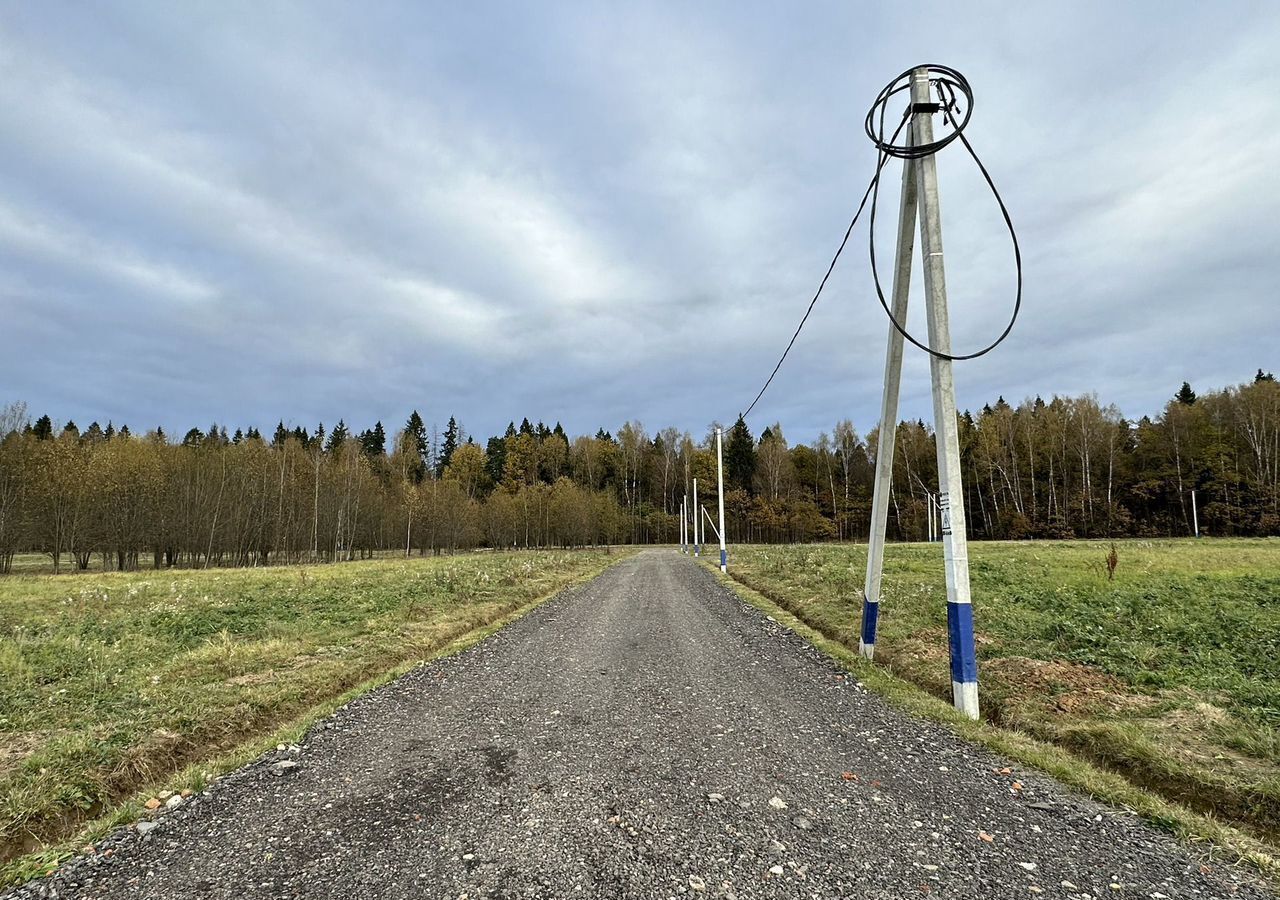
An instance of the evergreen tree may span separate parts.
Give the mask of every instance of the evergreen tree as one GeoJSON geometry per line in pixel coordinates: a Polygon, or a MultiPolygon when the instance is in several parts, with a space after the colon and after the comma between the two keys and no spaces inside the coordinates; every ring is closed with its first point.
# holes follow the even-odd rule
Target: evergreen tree
{"type": "Polygon", "coordinates": [[[411,414],[405,426],[405,432],[416,441],[419,454],[424,463],[427,459],[430,448],[427,431],[424,421],[415,408],[411,414]]]}
{"type": "Polygon", "coordinates": [[[459,440],[459,430],[455,417],[451,416],[448,422],[436,463],[436,477],[442,477],[445,469],[449,464],[454,453],[457,449],[459,440]]]}
{"type": "MultiPolygon", "coordinates": [[[[186,434],[182,441],[182,446],[193,447],[199,446],[204,442],[205,436],[203,432],[197,428],[191,428],[186,434]]],[[[156,430],[159,434],[159,429],[156,430]]]]}
{"type": "Polygon", "coordinates": [[[330,435],[325,448],[327,452],[332,453],[341,448],[349,436],[349,433],[344,420],[340,418],[339,422],[330,435]]]}
{"type": "Polygon", "coordinates": [[[82,436],[83,440],[96,443],[106,439],[98,422],[94,420],[82,436]]]}
{"type": "Polygon", "coordinates": [[[522,421],[521,425],[518,433],[532,436],[535,433],[532,425],[526,416],[522,421]]]}
{"type": "Polygon", "coordinates": [[[131,438],[131,432],[127,424],[123,424],[119,432],[120,437],[126,439],[131,438]]]}
{"type": "Polygon", "coordinates": [[[415,483],[420,483],[426,475],[426,469],[430,448],[425,422],[415,408],[407,420],[404,430],[405,438],[413,444],[418,456],[417,461],[411,468],[410,476],[415,483]]]}
{"type": "Polygon", "coordinates": [[[74,437],[79,437],[80,433],[78,426],[73,421],[69,420],[63,428],[63,435],[70,435],[74,437]]]}
{"type": "Polygon", "coordinates": [[[1276,380],[1274,374],[1269,372],[1266,373],[1259,367],[1253,383],[1270,382],[1275,382],[1276,380]]]}
{"type": "Polygon", "coordinates": [[[1194,404],[1197,398],[1196,394],[1192,389],[1188,382],[1184,381],[1181,388],[1175,396],[1175,400],[1180,403],[1186,405],[1190,405],[1194,404]]]}
{"type": "Polygon", "coordinates": [[[116,433],[113,423],[109,420],[108,425],[104,432],[104,436],[106,440],[110,440],[115,437],[116,433]]]}
{"type": "Polygon", "coordinates": [[[326,430],[322,422],[318,424],[316,431],[309,439],[303,441],[309,447],[313,447],[318,450],[323,450],[325,446],[326,430]]]}
{"type": "Polygon", "coordinates": [[[282,447],[289,437],[289,432],[286,428],[281,420],[278,424],[272,440],[272,446],[277,447],[282,447]]]}
{"type": "Polygon", "coordinates": [[[237,428],[232,438],[232,442],[234,445],[238,445],[242,443],[244,439],[244,434],[240,428],[237,428]]]}
{"type": "Polygon", "coordinates": [[[509,424],[504,435],[504,439],[509,439],[515,437],[517,433],[513,420],[509,424]]]}
{"type": "Polygon", "coordinates": [[[740,415],[730,431],[725,449],[725,464],[727,480],[731,487],[751,492],[756,465],[755,442],[743,418],[740,415]]]}
{"type": "Polygon", "coordinates": [[[373,428],[362,433],[360,441],[364,453],[371,458],[377,458],[386,454],[386,435],[382,423],[378,420],[373,428]]]}
{"type": "MultiPolygon", "coordinates": [[[[500,484],[505,470],[507,440],[496,436],[489,438],[486,447],[486,473],[493,484],[500,484]]],[[[509,436],[515,438],[515,430],[513,426],[509,426],[509,436]]]]}

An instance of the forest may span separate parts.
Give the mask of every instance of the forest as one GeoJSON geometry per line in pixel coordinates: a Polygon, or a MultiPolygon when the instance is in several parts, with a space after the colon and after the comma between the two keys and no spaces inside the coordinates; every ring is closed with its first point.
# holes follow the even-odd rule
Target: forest
{"type": "MultiPolygon", "coordinates": [[[[277,426],[272,434],[214,424],[173,439],[160,428],[136,434],[126,426],[57,424],[46,414],[32,420],[24,403],[0,406],[0,573],[10,573],[16,553],[46,553],[55,570],[102,568],[245,566],[366,558],[379,553],[440,553],[478,548],[571,547],[624,543],[671,543],[678,540],[680,503],[698,479],[699,501],[715,517],[716,422],[698,437],[669,426],[651,434],[639,421],[571,438],[561,427],[523,421],[481,444],[452,417],[441,432],[415,412],[391,435],[380,422],[356,434],[342,420],[331,429],[277,426]]],[[[968,526],[973,540],[1175,535],[1280,535],[1280,383],[1260,369],[1252,381],[1199,395],[1186,382],[1157,415],[1130,420],[1092,395],[1026,399],[1015,407],[1002,399],[959,417],[968,526]]],[[[810,444],[789,444],[779,423],[755,436],[741,417],[724,431],[726,530],[729,543],[866,540],[877,437],[841,420],[810,444]]],[[[920,420],[898,423],[889,531],[897,541],[926,540],[937,477],[932,427],[920,420]]]]}

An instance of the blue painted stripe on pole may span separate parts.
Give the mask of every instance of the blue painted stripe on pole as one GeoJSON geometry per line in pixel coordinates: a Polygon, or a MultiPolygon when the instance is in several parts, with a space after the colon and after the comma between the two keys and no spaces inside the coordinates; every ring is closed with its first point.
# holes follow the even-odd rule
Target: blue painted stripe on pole
{"type": "Polygon", "coordinates": [[[727,551],[723,549],[720,552],[720,563],[722,567],[727,566],[727,551]]]}
{"type": "Polygon", "coordinates": [[[862,643],[868,645],[874,645],[876,636],[879,603],[865,599],[863,609],[861,639],[862,643]]]}
{"type": "Polygon", "coordinates": [[[953,682],[968,683],[977,682],[977,670],[973,622],[972,603],[948,603],[948,622],[951,674],[953,682]]]}

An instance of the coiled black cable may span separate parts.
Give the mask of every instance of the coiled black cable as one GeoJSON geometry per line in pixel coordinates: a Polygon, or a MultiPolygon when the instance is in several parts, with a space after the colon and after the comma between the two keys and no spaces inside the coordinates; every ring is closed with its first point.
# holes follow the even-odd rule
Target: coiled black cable
{"type": "Polygon", "coordinates": [[[869,256],[873,280],[879,301],[894,328],[910,343],[935,357],[952,361],[970,360],[985,355],[1004,341],[1012,331],[1021,309],[1023,280],[1020,247],[1009,212],[988,171],[963,133],[971,118],[974,101],[972,89],[966,78],[954,68],[938,65],[915,66],[892,80],[877,96],[864,119],[865,132],[878,151],[876,168],[834,257],[780,359],[751,403],[740,417],[748,416],[768,388],[787,357],[817,302],[870,196],[869,256]],[[975,163],[994,196],[1010,234],[1014,250],[1017,288],[1011,317],[1001,334],[986,347],[968,354],[951,354],[940,351],[917,339],[897,320],[884,296],[877,267],[874,230],[880,176],[888,159],[917,160],[937,152],[959,139],[975,163]],[[925,112],[941,112],[950,131],[929,143],[919,144],[914,139],[905,144],[895,143],[916,110],[916,104],[909,103],[893,133],[885,137],[888,103],[894,96],[910,90],[913,73],[920,68],[926,69],[932,90],[937,94],[938,102],[926,104],[925,112]]]}
{"type": "MultiPolygon", "coordinates": [[[[868,113],[864,124],[867,135],[880,151],[880,159],[872,185],[869,227],[869,257],[873,281],[878,299],[894,328],[910,343],[937,358],[952,361],[971,360],[985,355],[1004,342],[1014,327],[1021,309],[1023,280],[1020,247],[1009,212],[988,171],[963,133],[972,114],[973,94],[967,79],[957,71],[946,66],[930,65],[908,70],[893,80],[881,91],[868,113]],[[989,345],[971,353],[955,354],[943,352],[917,339],[895,317],[885,297],[879,277],[875,247],[875,223],[878,200],[879,177],[885,159],[890,156],[907,160],[916,160],[937,152],[958,138],[975,163],[995,198],[1011,238],[1015,257],[1016,291],[1011,317],[1003,330],[989,345]],[[938,109],[952,130],[929,143],[899,145],[894,143],[902,125],[887,139],[883,138],[888,100],[900,92],[910,90],[912,75],[919,68],[927,69],[931,86],[938,96],[938,109]],[[961,119],[956,118],[958,106],[957,92],[965,98],[961,119]]],[[[907,122],[915,110],[915,104],[909,102],[902,121],[907,122]]]]}

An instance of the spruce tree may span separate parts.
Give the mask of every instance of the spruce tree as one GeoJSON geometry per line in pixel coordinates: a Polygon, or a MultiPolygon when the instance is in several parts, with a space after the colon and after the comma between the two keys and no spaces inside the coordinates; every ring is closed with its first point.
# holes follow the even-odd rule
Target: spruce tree
{"type": "Polygon", "coordinates": [[[286,428],[281,420],[278,424],[273,436],[272,443],[272,447],[282,447],[289,437],[289,432],[286,428]]]}
{"type": "Polygon", "coordinates": [[[341,448],[349,436],[348,430],[343,419],[340,418],[339,422],[329,436],[325,449],[327,452],[332,453],[341,448]]]}
{"type": "Polygon", "coordinates": [[[378,420],[373,428],[362,433],[360,440],[364,453],[371,458],[376,458],[385,455],[386,434],[382,423],[378,420]]]}
{"type": "MultiPolygon", "coordinates": [[[[507,440],[496,436],[489,438],[486,447],[486,471],[492,483],[496,485],[501,483],[505,469],[507,440]]],[[[515,437],[514,427],[509,427],[510,437],[515,437]]]]}
{"type": "Polygon", "coordinates": [[[1176,401],[1185,405],[1194,404],[1197,398],[1196,394],[1192,389],[1188,382],[1184,381],[1181,388],[1175,396],[1176,401]]]}
{"type": "Polygon", "coordinates": [[[37,440],[48,440],[52,438],[53,426],[51,418],[47,415],[42,415],[36,421],[32,432],[37,440]]]}
{"type": "Polygon", "coordinates": [[[459,438],[459,429],[455,417],[451,416],[448,422],[436,463],[436,477],[442,477],[445,470],[458,446],[459,438]]]}
{"type": "Polygon", "coordinates": [[[80,434],[79,428],[73,421],[69,420],[63,428],[63,435],[70,435],[78,438],[80,434]]]}
{"type": "Polygon", "coordinates": [[[753,479],[756,465],[755,442],[743,418],[740,415],[730,431],[725,452],[725,463],[727,480],[730,486],[749,492],[752,490],[753,479]]]}

